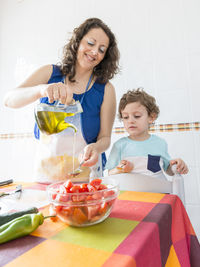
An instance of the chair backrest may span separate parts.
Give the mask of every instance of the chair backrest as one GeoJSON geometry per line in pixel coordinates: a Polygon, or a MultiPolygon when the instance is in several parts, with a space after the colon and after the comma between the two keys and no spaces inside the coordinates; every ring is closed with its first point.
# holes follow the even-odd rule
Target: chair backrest
{"type": "Polygon", "coordinates": [[[147,192],[166,193],[175,194],[179,196],[183,203],[184,204],[185,204],[185,200],[184,185],[182,176],[178,174],[176,174],[172,177],[172,181],[161,179],[152,176],[142,175],[144,174],[130,173],[122,173],[120,174],[112,175],[112,178],[117,179],[119,183],[120,190],[138,191],[147,192]]]}

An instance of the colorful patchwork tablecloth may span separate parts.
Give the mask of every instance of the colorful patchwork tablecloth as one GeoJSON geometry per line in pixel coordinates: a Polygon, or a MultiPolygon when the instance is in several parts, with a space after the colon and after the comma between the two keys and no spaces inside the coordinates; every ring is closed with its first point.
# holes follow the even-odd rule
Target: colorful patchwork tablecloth
{"type": "MultiPolygon", "coordinates": [[[[53,223],[50,219],[46,219],[42,225],[30,235],[0,245],[0,266],[13,267],[60,267],[97,267],[101,266],[106,267],[161,267],[159,266],[176,267],[200,267],[200,245],[194,231],[182,202],[177,196],[173,195],[155,193],[123,191],[120,194],[109,217],[103,222],[93,226],[82,228],[71,227],[59,221],[53,223]]],[[[31,184],[23,184],[23,188],[27,188],[35,190],[35,194],[41,190],[45,190],[46,186],[33,183],[31,184]]],[[[48,215],[48,206],[40,207],[44,215],[48,215]]],[[[17,185],[3,187],[1,190],[12,189],[17,185]]]]}

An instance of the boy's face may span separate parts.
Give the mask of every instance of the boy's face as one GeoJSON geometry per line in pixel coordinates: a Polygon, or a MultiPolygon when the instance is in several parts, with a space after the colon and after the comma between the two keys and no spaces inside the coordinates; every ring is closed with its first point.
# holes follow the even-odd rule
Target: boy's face
{"type": "Polygon", "coordinates": [[[149,116],[145,106],[141,105],[140,102],[134,102],[126,105],[126,107],[121,111],[123,123],[126,130],[129,134],[132,139],[140,141],[148,139],[149,135],[148,131],[149,127],[149,123],[150,124],[155,120],[150,116],[149,116]]]}

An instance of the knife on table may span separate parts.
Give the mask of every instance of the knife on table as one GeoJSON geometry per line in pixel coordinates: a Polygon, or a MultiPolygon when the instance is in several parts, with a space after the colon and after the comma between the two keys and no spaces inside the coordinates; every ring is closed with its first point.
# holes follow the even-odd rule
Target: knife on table
{"type": "Polygon", "coordinates": [[[18,193],[16,196],[18,198],[22,197],[21,196],[22,190],[22,185],[18,185],[14,191],[8,192],[0,192],[0,197],[12,195],[18,193]]]}
{"type": "Polygon", "coordinates": [[[13,179],[9,179],[9,180],[0,181],[0,186],[8,185],[9,184],[13,183],[13,179]]]}

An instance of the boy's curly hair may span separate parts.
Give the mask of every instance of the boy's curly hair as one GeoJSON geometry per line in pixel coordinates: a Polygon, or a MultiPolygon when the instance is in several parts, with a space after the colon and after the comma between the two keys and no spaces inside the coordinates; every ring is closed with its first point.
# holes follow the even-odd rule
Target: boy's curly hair
{"type": "Polygon", "coordinates": [[[93,72],[99,82],[104,83],[113,78],[115,74],[117,74],[119,70],[119,60],[120,54],[117,46],[117,42],[115,36],[108,26],[101,20],[97,18],[89,18],[78,27],[74,29],[73,34],[71,38],[68,43],[64,46],[63,53],[63,58],[61,64],[59,66],[63,75],[68,75],[70,81],[75,82],[74,78],[76,73],[76,65],[77,53],[79,45],[83,37],[91,30],[95,28],[101,28],[105,32],[109,39],[109,46],[103,59],[94,69],[93,72]]]}
{"type": "Polygon", "coordinates": [[[125,108],[127,104],[131,103],[138,102],[145,107],[147,111],[149,116],[153,114],[155,114],[157,119],[160,112],[159,108],[156,103],[156,101],[154,97],[146,93],[143,89],[144,88],[139,88],[137,89],[129,90],[128,92],[124,94],[120,100],[119,106],[118,109],[119,114],[119,118],[122,119],[122,112],[125,108]]]}

